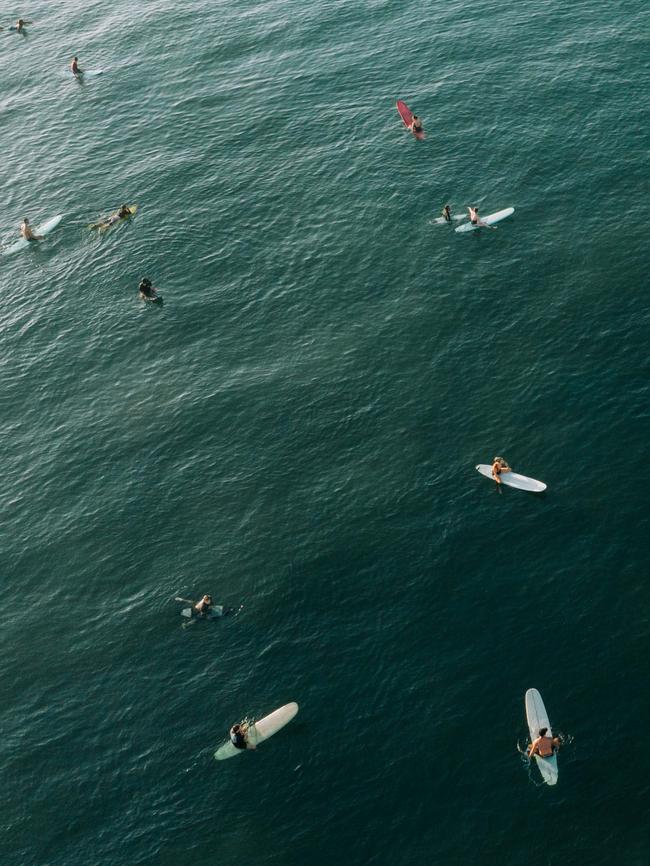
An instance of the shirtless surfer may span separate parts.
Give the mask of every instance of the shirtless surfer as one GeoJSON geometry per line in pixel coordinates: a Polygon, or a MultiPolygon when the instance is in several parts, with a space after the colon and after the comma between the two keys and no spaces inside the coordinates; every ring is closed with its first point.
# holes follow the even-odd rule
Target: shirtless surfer
{"type": "Polygon", "coordinates": [[[76,76],[84,73],[83,72],[78,65],[78,58],[79,57],[75,56],[70,65],[71,72],[76,76]]]}
{"type": "Polygon", "coordinates": [[[560,741],[558,737],[551,737],[547,735],[548,728],[544,727],[539,730],[539,735],[530,746],[528,750],[528,755],[530,759],[534,755],[538,755],[543,758],[550,758],[560,749],[560,741]]]}
{"type": "Polygon", "coordinates": [[[418,133],[423,131],[422,123],[420,119],[415,115],[413,115],[412,120],[410,126],[411,129],[414,133],[418,133]]]}
{"type": "Polygon", "coordinates": [[[28,218],[24,218],[22,225],[21,223],[20,231],[23,238],[29,241],[34,241],[41,240],[42,236],[35,235],[32,230],[29,222],[28,218]]]}
{"type": "Polygon", "coordinates": [[[451,222],[451,212],[450,207],[448,204],[443,207],[442,212],[442,216],[446,222],[451,222]]]}
{"type": "Polygon", "coordinates": [[[486,223],[480,219],[478,209],[477,207],[468,207],[470,221],[474,226],[481,227],[486,227],[497,230],[497,226],[492,226],[486,223]]]}
{"type": "Polygon", "coordinates": [[[503,472],[511,472],[512,470],[503,458],[498,456],[494,458],[492,466],[492,477],[499,486],[502,482],[500,476],[503,472]]]}

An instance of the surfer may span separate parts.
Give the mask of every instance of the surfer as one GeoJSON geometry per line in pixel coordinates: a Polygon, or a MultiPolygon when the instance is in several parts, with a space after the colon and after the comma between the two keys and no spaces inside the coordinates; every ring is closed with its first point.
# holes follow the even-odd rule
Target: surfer
{"type": "Polygon", "coordinates": [[[410,127],[414,133],[421,132],[423,129],[421,121],[416,115],[413,115],[410,127]]]}
{"type": "Polygon", "coordinates": [[[477,227],[487,227],[496,230],[499,227],[490,225],[482,220],[479,216],[478,208],[474,207],[468,207],[469,215],[470,220],[471,224],[477,227]]]}
{"type": "Polygon", "coordinates": [[[248,732],[249,726],[245,723],[238,723],[233,725],[230,731],[230,739],[232,744],[239,749],[250,749],[254,750],[257,747],[248,740],[248,732]]]}
{"type": "Polygon", "coordinates": [[[78,64],[78,59],[76,55],[72,61],[70,67],[72,72],[75,76],[83,73],[78,64]]]}
{"type": "Polygon", "coordinates": [[[197,615],[204,617],[208,615],[211,611],[213,602],[211,596],[206,593],[199,602],[194,605],[194,610],[197,615]]]}
{"type": "Polygon", "coordinates": [[[548,758],[552,757],[554,753],[558,751],[560,747],[560,741],[558,737],[553,737],[547,736],[547,727],[544,727],[539,730],[539,735],[530,746],[528,752],[529,758],[536,754],[543,758],[548,758]]]}
{"type": "Polygon", "coordinates": [[[31,22],[28,22],[22,19],[18,19],[13,29],[17,32],[19,33],[23,33],[24,31],[24,25],[31,22]]]}
{"type": "Polygon", "coordinates": [[[41,240],[42,236],[35,235],[32,230],[29,222],[28,218],[24,218],[23,222],[21,225],[20,230],[22,237],[29,241],[34,241],[41,240]]]}
{"type": "MultiPolygon", "coordinates": [[[[157,297],[157,290],[152,285],[151,281],[147,278],[143,278],[139,285],[139,289],[140,297],[144,300],[155,300],[157,297]]],[[[204,596],[204,598],[209,598],[209,596],[204,596]]]]}
{"type": "Polygon", "coordinates": [[[107,228],[116,223],[133,215],[130,209],[127,205],[123,204],[120,208],[118,212],[112,215],[107,219],[99,222],[90,226],[93,229],[97,228],[102,229],[107,228]]]}
{"type": "Polygon", "coordinates": [[[446,222],[451,222],[451,212],[450,207],[448,204],[443,207],[442,212],[442,216],[446,222]]]}
{"type": "Polygon", "coordinates": [[[505,460],[501,457],[497,457],[494,458],[492,466],[492,476],[497,484],[501,484],[500,476],[502,472],[511,472],[511,469],[505,460]]]}

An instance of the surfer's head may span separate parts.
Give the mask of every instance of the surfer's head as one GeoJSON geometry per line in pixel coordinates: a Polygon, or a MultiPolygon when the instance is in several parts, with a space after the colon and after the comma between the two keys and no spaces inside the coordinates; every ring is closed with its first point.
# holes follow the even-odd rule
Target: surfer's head
{"type": "Polygon", "coordinates": [[[539,736],[544,737],[546,734],[548,729],[546,728],[548,727],[544,727],[539,730],[539,736]]]}
{"type": "Polygon", "coordinates": [[[28,218],[24,218],[23,220],[24,224],[28,224],[29,223],[29,219],[28,218]]]}
{"type": "Polygon", "coordinates": [[[233,733],[238,733],[241,729],[241,727],[239,723],[235,724],[234,724],[232,728],[233,733]]]}

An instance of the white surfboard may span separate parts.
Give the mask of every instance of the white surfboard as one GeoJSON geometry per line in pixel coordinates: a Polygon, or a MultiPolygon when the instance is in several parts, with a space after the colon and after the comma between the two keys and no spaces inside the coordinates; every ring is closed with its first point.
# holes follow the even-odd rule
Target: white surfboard
{"type": "MultiPolygon", "coordinates": [[[[484,217],[480,216],[479,218],[481,222],[487,225],[491,225],[500,221],[508,217],[514,213],[514,207],[509,207],[484,217]]],[[[481,227],[480,225],[475,225],[469,222],[455,228],[455,232],[466,232],[474,230],[481,227]]]]}
{"type": "MultiPolygon", "coordinates": [[[[55,228],[63,220],[63,215],[59,214],[33,229],[34,234],[45,236],[55,228]]],[[[4,250],[4,254],[7,255],[18,251],[38,242],[39,241],[29,241],[22,237],[4,250]]]]}
{"type": "MultiPolygon", "coordinates": [[[[502,484],[512,487],[530,492],[540,493],[547,489],[547,485],[541,481],[510,471],[512,472],[502,472],[500,476],[502,484]]],[[[492,480],[492,468],[491,464],[479,464],[475,466],[479,473],[492,480]]]]}
{"type": "MultiPolygon", "coordinates": [[[[451,222],[441,216],[434,219],[433,223],[440,225],[441,224],[448,224],[451,222]]],[[[451,220],[454,221],[459,221],[466,218],[466,214],[459,214],[457,215],[452,215],[451,220]]]]}
{"type": "MultiPolygon", "coordinates": [[[[549,720],[541,695],[537,689],[531,688],[525,693],[525,705],[531,743],[539,736],[540,729],[547,727],[547,736],[553,736],[549,720]]],[[[549,785],[556,785],[558,778],[557,754],[554,754],[546,759],[535,754],[535,758],[544,782],[549,785]]]]}
{"type": "MultiPolygon", "coordinates": [[[[299,708],[298,703],[292,702],[277,709],[265,717],[251,725],[248,732],[248,738],[255,746],[272,736],[294,718],[299,708]]],[[[247,750],[236,748],[229,739],[214,754],[215,760],[222,760],[236,756],[247,750]]]]}

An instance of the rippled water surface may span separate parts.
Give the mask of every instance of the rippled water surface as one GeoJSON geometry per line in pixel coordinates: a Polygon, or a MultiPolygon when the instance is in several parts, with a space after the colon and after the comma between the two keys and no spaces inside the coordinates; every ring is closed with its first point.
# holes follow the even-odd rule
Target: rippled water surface
{"type": "Polygon", "coordinates": [[[201,866],[205,864],[440,866],[639,866],[648,862],[648,784],[642,754],[647,714],[648,597],[647,578],[648,309],[645,282],[648,84],[645,4],[631,0],[623,8],[594,2],[308,2],[85,3],[35,3],[3,14],[2,27],[20,14],[33,21],[26,33],[0,32],[0,140],[4,171],[0,229],[1,561],[5,600],[0,612],[0,768],[0,861],[7,866],[201,866]],[[526,737],[524,692],[538,687],[554,724],[567,737],[556,788],[543,787],[516,750],[526,737]],[[233,722],[295,700],[301,705],[296,720],[256,753],[218,764],[211,757],[233,722]],[[473,470],[496,453],[549,486],[541,497],[497,489],[473,470]],[[492,230],[462,235],[433,221],[447,201],[455,213],[474,203],[484,215],[514,205],[515,215],[492,230]],[[175,596],[195,597],[206,590],[241,614],[183,630],[175,596]],[[42,244],[5,256],[25,215],[35,226],[59,212],[64,221],[42,244]],[[126,203],[139,205],[134,219],[99,236],[87,226],[126,203]],[[394,109],[401,97],[422,117],[427,137],[416,142],[394,109]],[[141,303],[136,286],[145,274],[161,289],[163,305],[141,303]],[[66,68],[75,53],[82,68],[104,72],[77,82],[66,68]]]}

